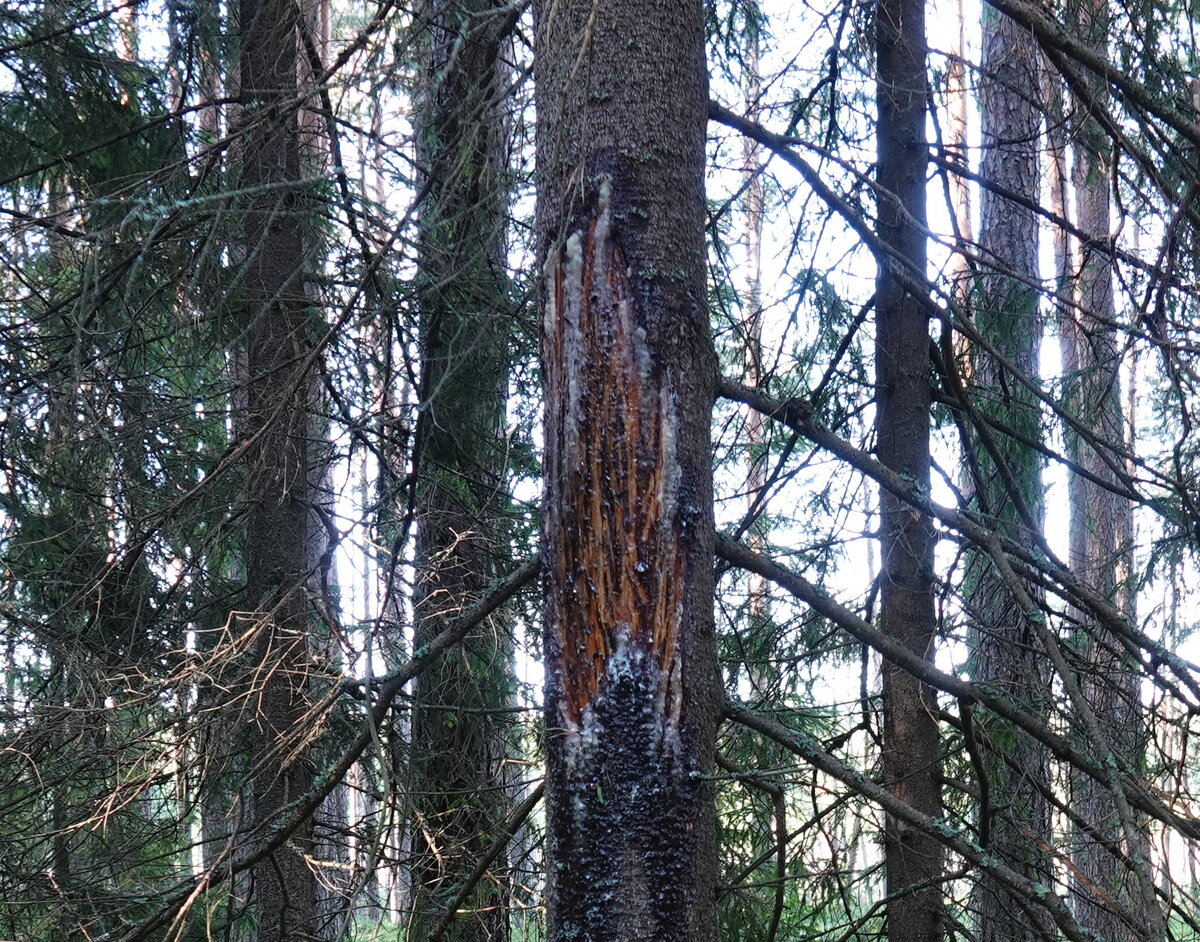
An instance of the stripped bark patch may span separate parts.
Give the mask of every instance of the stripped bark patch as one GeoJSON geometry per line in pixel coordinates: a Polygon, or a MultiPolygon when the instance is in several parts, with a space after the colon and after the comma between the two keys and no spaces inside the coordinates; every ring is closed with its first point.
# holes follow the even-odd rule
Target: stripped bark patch
{"type": "Polygon", "coordinates": [[[545,420],[547,480],[558,488],[544,503],[549,570],[555,573],[548,610],[549,683],[557,694],[558,716],[550,719],[580,746],[587,746],[596,700],[624,676],[650,697],[645,718],[659,743],[677,745],[682,693],[679,644],[685,577],[678,510],[680,472],[676,452],[678,404],[672,373],[653,360],[639,303],[637,276],[625,259],[611,207],[611,182],[601,181],[592,211],[546,261],[543,354],[548,394],[545,420]]]}

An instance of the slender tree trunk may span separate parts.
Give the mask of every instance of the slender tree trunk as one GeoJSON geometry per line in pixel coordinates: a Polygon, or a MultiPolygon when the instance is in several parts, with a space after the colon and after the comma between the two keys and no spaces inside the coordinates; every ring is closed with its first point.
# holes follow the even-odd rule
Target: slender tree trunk
{"type": "MultiPolygon", "coordinates": [[[[117,33],[117,56],[126,63],[137,63],[139,39],[137,8],[133,3],[117,7],[116,13],[117,33]]],[[[133,76],[128,72],[122,79],[125,86],[120,95],[121,105],[128,105],[132,93],[128,84],[133,76]]]]}
{"type": "MultiPolygon", "coordinates": [[[[333,475],[333,450],[330,440],[328,420],[316,418],[331,414],[321,377],[315,369],[304,378],[308,386],[307,402],[310,408],[307,470],[310,496],[308,592],[321,608],[337,606],[337,576],[328,552],[330,547],[325,522],[333,519],[336,508],[333,475]]],[[[302,0],[299,5],[297,45],[297,91],[305,98],[297,114],[301,177],[307,181],[324,176],[328,170],[331,143],[318,80],[326,64],[332,15],[329,0],[302,0]]],[[[320,939],[335,940],[341,937],[350,916],[350,894],[353,881],[347,837],[349,794],[347,785],[341,782],[321,803],[313,817],[313,857],[319,864],[315,877],[315,903],[320,939]]],[[[329,663],[340,666],[341,652],[337,638],[324,631],[320,638],[309,642],[318,644],[329,663]]],[[[311,238],[304,247],[306,275],[319,275],[321,261],[311,238]]],[[[320,303],[315,276],[304,288],[312,306],[320,303]]]]}
{"type": "Polygon", "coordinates": [[[327,116],[322,113],[320,90],[317,86],[318,74],[326,65],[331,26],[331,0],[299,0],[299,14],[300,32],[297,38],[297,68],[298,90],[307,97],[298,115],[302,156],[306,171],[325,164],[328,158],[330,143],[328,135],[327,116]]]}
{"type": "MultiPolygon", "coordinates": [[[[904,266],[919,280],[925,273],[925,178],[928,155],[924,131],[927,90],[924,0],[881,0],[876,12],[878,136],[878,234],[892,255],[880,259],[876,290],[876,405],[877,453],[883,464],[928,490],[930,471],[929,437],[931,400],[928,320],[920,301],[904,289],[893,271],[904,266]]],[[[933,542],[931,522],[884,490],[881,494],[881,623],[884,631],[924,658],[934,659],[933,542]]],[[[903,670],[884,662],[882,685],[884,710],[883,777],[886,788],[915,808],[934,817],[941,815],[939,779],[939,740],[934,692],[903,670]]],[[[942,936],[942,849],[936,840],[888,818],[885,833],[885,866],[888,899],[887,928],[889,942],[938,942],[942,936]]]]}
{"type": "Polygon", "coordinates": [[[222,107],[218,103],[222,96],[219,45],[221,10],[218,0],[196,0],[196,47],[193,53],[198,59],[198,86],[196,97],[201,107],[197,115],[197,126],[202,136],[202,143],[207,144],[218,139],[222,130],[222,107]]]}
{"type": "MultiPolygon", "coordinates": [[[[196,760],[206,771],[198,783],[198,802],[200,817],[201,867],[207,872],[218,866],[221,860],[244,847],[253,817],[253,794],[248,779],[250,727],[246,720],[250,710],[229,704],[214,712],[208,698],[221,699],[219,691],[200,690],[201,706],[196,715],[209,713],[208,730],[196,760]]],[[[230,98],[236,97],[242,83],[231,51],[223,55],[222,35],[235,30],[239,12],[235,5],[224,11],[215,0],[198,0],[189,30],[184,31],[181,12],[172,8],[177,55],[172,73],[174,107],[183,107],[191,95],[200,106],[195,118],[202,146],[210,145],[222,131],[240,126],[240,106],[219,103],[226,90],[230,98]],[[183,80],[195,68],[196,89],[188,89],[183,80]]],[[[249,375],[244,340],[231,338],[225,354],[229,393],[225,421],[229,446],[247,437],[249,375]]],[[[211,249],[201,274],[202,300],[198,306],[225,306],[229,277],[225,267],[237,272],[245,259],[244,233],[230,232],[211,249]]],[[[251,942],[255,933],[242,916],[250,904],[252,878],[244,872],[233,877],[226,886],[223,937],[232,942],[251,942]]],[[[229,612],[215,606],[197,627],[197,647],[212,650],[225,630],[229,612]]],[[[246,560],[243,547],[222,555],[219,577],[233,584],[246,580],[246,560]]],[[[242,159],[241,141],[236,141],[221,155],[205,155],[205,161],[220,159],[226,173],[234,174],[242,159]]]]}
{"type": "MultiPolygon", "coordinates": [[[[950,208],[953,218],[957,244],[964,250],[973,233],[971,206],[971,188],[965,172],[969,170],[969,91],[965,58],[965,19],[962,0],[953,0],[950,5],[955,25],[946,70],[947,123],[945,133],[946,155],[962,172],[952,172],[950,176],[950,208]]],[[[961,304],[965,302],[970,291],[970,270],[966,255],[959,252],[950,260],[950,274],[953,284],[953,298],[961,304]]]]}
{"type": "MultiPolygon", "coordinates": [[[[1116,484],[1124,460],[1115,452],[1125,446],[1119,344],[1111,258],[1106,250],[1112,228],[1109,196],[1112,178],[1111,144],[1098,124],[1086,119],[1075,136],[1072,180],[1077,224],[1084,237],[1077,245],[1074,263],[1074,306],[1068,308],[1061,327],[1063,370],[1067,380],[1067,404],[1103,445],[1093,447],[1074,434],[1068,434],[1068,455],[1076,465],[1107,483],[1116,484]]],[[[1078,774],[1072,780],[1072,807],[1088,830],[1077,829],[1072,848],[1072,889],[1079,923],[1110,942],[1148,938],[1161,934],[1161,920],[1145,875],[1149,846],[1128,820],[1123,822],[1111,787],[1078,774]],[[1144,868],[1142,878],[1119,857],[1118,849],[1144,868]]],[[[1130,618],[1134,617],[1131,578],[1133,531],[1130,501],[1094,481],[1072,472],[1068,482],[1071,513],[1069,559],[1074,574],[1105,594],[1130,618]]],[[[1101,757],[1136,771],[1145,746],[1142,740],[1139,668],[1117,639],[1085,612],[1076,611],[1083,647],[1080,688],[1110,740],[1089,746],[1111,753],[1101,757]]],[[[1106,0],[1088,0],[1069,5],[1074,31],[1098,51],[1106,52],[1109,17],[1106,0]]]]}
{"type": "Polygon", "coordinates": [[[556,942],[572,939],[670,942],[715,939],[715,826],[710,781],[720,691],[713,643],[713,534],[710,431],[716,365],[705,312],[704,169],[707,90],[702,3],[697,0],[539,0],[535,3],[539,174],[537,234],[544,281],[541,302],[545,409],[545,489],[542,508],[546,657],[548,938],[556,942]]]}
{"type": "MultiPolygon", "coordinates": [[[[505,504],[503,436],[512,318],[509,312],[505,257],[507,132],[502,114],[500,53],[505,29],[490,0],[435,0],[429,8],[429,57],[418,135],[418,153],[429,184],[421,214],[419,291],[423,369],[417,451],[419,472],[416,546],[415,645],[418,650],[492,581],[508,549],[502,519],[505,504]]],[[[408,938],[423,939],[432,931],[493,841],[511,803],[504,776],[512,655],[510,626],[493,618],[466,637],[460,648],[424,672],[416,681],[412,719],[413,857],[413,909],[408,938]]],[[[508,939],[508,896],[503,855],[448,925],[444,938],[458,942],[508,939]]]]}
{"type": "MultiPolygon", "coordinates": [[[[246,261],[244,270],[247,328],[247,434],[251,443],[247,473],[247,592],[257,643],[258,672],[254,678],[258,728],[251,749],[255,836],[261,839],[280,810],[307,790],[312,776],[307,756],[299,743],[304,737],[310,669],[309,616],[305,590],[310,570],[310,524],[313,504],[308,477],[311,386],[305,374],[311,355],[311,305],[302,280],[309,261],[304,250],[299,131],[294,102],[297,87],[298,9],[288,0],[242,0],[240,14],[241,88],[245,104],[242,116],[242,150],[246,261]]],[[[253,897],[256,905],[258,942],[288,942],[316,937],[315,878],[306,857],[312,853],[312,824],[305,824],[291,839],[253,868],[253,897]]]]}
{"type": "MultiPolygon", "coordinates": [[[[1032,35],[989,7],[982,8],[983,54],[979,91],[983,143],[981,175],[992,184],[1036,204],[1040,196],[1039,163],[1041,110],[1030,90],[1039,87],[1041,57],[1032,35]]],[[[1027,377],[1038,377],[1042,321],[1039,307],[1038,222],[1035,212],[986,188],[982,191],[979,248],[985,270],[974,298],[975,326],[999,353],[1027,377]]],[[[980,840],[1011,869],[1044,886],[1052,886],[1049,762],[1045,747],[992,717],[984,723],[985,745],[981,787],[980,840]]],[[[1045,717],[1049,708],[1049,678],[1026,615],[983,554],[972,559],[968,577],[974,648],[972,671],[978,681],[1003,689],[1045,717]]],[[[974,466],[980,474],[972,489],[978,509],[999,533],[1023,545],[1037,545],[1044,518],[1040,457],[1034,449],[1000,432],[985,431],[989,442],[976,441],[974,466]]],[[[1040,405],[1018,378],[1007,374],[992,355],[976,350],[973,359],[974,402],[983,418],[1002,421],[1029,442],[1041,440],[1040,405]]],[[[981,942],[1017,942],[1054,938],[1053,922],[1010,894],[995,879],[983,874],[974,893],[981,942]]]]}
{"type": "MultiPolygon", "coordinates": [[[[1065,120],[1064,90],[1061,77],[1044,58],[1040,86],[1045,112],[1047,152],[1046,157],[1046,184],[1050,212],[1062,219],[1068,219],[1067,131],[1065,120]]],[[[1055,271],[1056,313],[1058,320],[1064,322],[1070,316],[1069,307],[1065,302],[1071,295],[1070,234],[1061,226],[1054,226],[1051,235],[1055,271]]],[[[1060,340],[1062,354],[1068,353],[1066,344],[1060,340]]]]}
{"type": "MultiPolygon", "coordinates": [[[[757,389],[765,382],[761,277],[765,189],[760,145],[746,135],[743,140],[744,209],[746,242],[745,367],[747,383],[757,389]]],[[[776,645],[771,620],[768,582],[757,574],[748,573],[748,641],[744,653],[751,688],[756,699],[766,697],[773,681],[773,672],[768,666],[776,645]]],[[[760,514],[764,511],[767,460],[766,445],[766,419],[758,410],[748,409],[746,421],[746,443],[747,447],[746,492],[749,513],[760,514]]],[[[747,118],[757,121],[761,107],[762,83],[759,64],[761,27],[755,18],[747,24],[744,85],[747,118]]],[[[751,524],[748,536],[749,547],[760,553],[764,547],[764,527],[758,520],[751,524]]]]}

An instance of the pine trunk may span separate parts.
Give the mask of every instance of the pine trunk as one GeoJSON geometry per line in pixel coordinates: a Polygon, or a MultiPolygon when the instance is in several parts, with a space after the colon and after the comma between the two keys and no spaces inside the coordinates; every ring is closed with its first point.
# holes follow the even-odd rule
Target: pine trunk
{"type": "MultiPolygon", "coordinates": [[[[767,379],[764,366],[762,289],[762,245],[765,203],[764,164],[758,143],[748,136],[743,138],[744,219],[746,245],[745,328],[746,347],[744,356],[746,383],[755,388],[764,388],[767,379]]],[[[771,620],[769,587],[766,579],[748,572],[747,629],[742,655],[753,698],[760,701],[767,700],[774,685],[774,672],[770,668],[776,641],[771,620]]],[[[748,409],[746,418],[745,434],[747,453],[745,486],[749,515],[760,516],[765,509],[768,455],[766,418],[758,410],[748,409]]],[[[747,26],[743,84],[747,119],[758,121],[763,83],[760,72],[760,25],[754,20],[747,26]]],[[[748,537],[749,547],[761,553],[765,545],[765,526],[761,518],[751,521],[748,537]]]]}
{"type": "Polygon", "coordinates": [[[966,173],[969,169],[969,89],[966,64],[965,19],[962,0],[951,0],[954,29],[946,67],[946,121],[944,155],[954,166],[949,172],[949,207],[953,221],[956,252],[949,261],[949,274],[953,287],[953,299],[960,304],[965,303],[970,290],[970,267],[966,253],[972,238],[971,185],[966,173]]]}
{"type": "MultiPolygon", "coordinates": [[[[983,150],[980,174],[994,186],[1036,204],[1040,195],[1039,164],[1041,110],[1027,92],[1040,86],[1040,53],[1031,34],[989,7],[983,7],[983,57],[979,88],[983,150]]],[[[973,307],[977,329],[990,345],[1025,377],[1038,378],[1042,321],[1039,307],[1038,218],[1033,211],[986,188],[981,193],[980,253],[987,268],[976,291],[973,307]]],[[[985,720],[980,841],[1007,866],[1038,884],[1052,886],[1049,758],[1044,747],[995,717],[985,720]]],[[[972,675],[979,682],[1004,691],[1043,717],[1048,715],[1050,696],[1045,654],[1040,653],[1025,613],[989,560],[981,553],[972,559],[968,572],[973,645],[972,675]]],[[[1021,545],[1038,545],[1044,518],[1040,457],[1033,448],[997,429],[984,430],[989,442],[974,441],[974,463],[978,476],[972,489],[977,510],[997,532],[1021,545]]],[[[983,418],[1009,426],[1026,441],[1041,441],[1040,404],[1018,377],[1009,374],[992,355],[976,349],[972,360],[973,401],[983,418]]],[[[1015,898],[992,877],[982,875],[974,896],[980,942],[1022,942],[1054,938],[1054,927],[1048,915],[1015,898]]],[[[1036,588],[1025,587],[1036,598],[1036,588]]]]}
{"type": "Polygon", "coordinates": [[[704,171],[707,98],[703,6],[698,0],[536,1],[539,174],[537,232],[544,279],[541,301],[545,412],[545,489],[542,508],[546,655],[548,939],[635,942],[708,941],[716,937],[714,816],[711,773],[720,691],[713,641],[713,524],[709,434],[716,371],[705,307],[704,171]]]}
{"type": "MultiPolygon", "coordinates": [[[[1119,348],[1112,265],[1106,244],[1111,231],[1110,191],[1112,176],[1109,142],[1097,122],[1085,120],[1075,136],[1072,174],[1077,226],[1084,235],[1074,256],[1074,306],[1066,312],[1061,329],[1067,407],[1086,424],[1101,447],[1086,444],[1078,434],[1067,434],[1067,452],[1074,464],[1092,474],[1099,481],[1071,472],[1068,484],[1071,511],[1069,561],[1075,575],[1105,595],[1129,617],[1133,617],[1133,592],[1130,584],[1133,534],[1130,502],[1097,481],[1116,486],[1124,459],[1118,453],[1125,443],[1119,348]]],[[[1153,887],[1139,887],[1136,873],[1121,859],[1121,854],[1147,859],[1145,846],[1129,846],[1130,833],[1110,786],[1078,773],[1072,780],[1072,807],[1078,822],[1072,847],[1072,891],[1080,924],[1110,942],[1150,938],[1144,930],[1157,923],[1155,905],[1145,906],[1143,895],[1153,887]]],[[[1142,753],[1139,667],[1114,636],[1083,611],[1074,611],[1082,640],[1081,691],[1109,739],[1107,743],[1088,743],[1090,748],[1109,752],[1098,759],[1137,771],[1142,753]]],[[[1109,19],[1106,0],[1088,0],[1072,7],[1073,29],[1094,48],[1105,52],[1109,19]]]]}

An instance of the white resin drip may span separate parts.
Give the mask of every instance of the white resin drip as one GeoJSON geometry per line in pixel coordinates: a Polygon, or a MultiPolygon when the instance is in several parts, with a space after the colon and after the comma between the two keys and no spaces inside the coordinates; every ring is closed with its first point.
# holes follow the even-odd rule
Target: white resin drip
{"type": "MultiPolygon", "coordinates": [[[[647,336],[645,329],[639,325],[632,330],[632,340],[637,370],[643,386],[650,384],[652,375],[653,361],[649,350],[647,336]]],[[[629,306],[628,302],[624,302],[622,306],[629,306]]]]}
{"type": "Polygon", "coordinates": [[[579,233],[574,233],[566,240],[563,264],[563,309],[559,314],[562,365],[566,379],[566,409],[563,418],[566,451],[568,455],[577,457],[579,452],[579,432],[581,400],[581,376],[585,359],[583,347],[582,312],[586,300],[583,296],[583,256],[582,241],[579,233]]]}
{"type": "Polygon", "coordinates": [[[543,331],[545,336],[553,336],[560,313],[557,309],[556,275],[561,257],[561,250],[554,248],[549,252],[543,271],[544,290],[546,299],[543,312],[543,331]]]}
{"type": "Polygon", "coordinates": [[[678,508],[678,494],[681,475],[677,454],[677,426],[679,421],[676,398],[668,383],[660,389],[660,454],[663,471],[659,478],[659,505],[663,510],[663,526],[672,527],[678,508]]]}

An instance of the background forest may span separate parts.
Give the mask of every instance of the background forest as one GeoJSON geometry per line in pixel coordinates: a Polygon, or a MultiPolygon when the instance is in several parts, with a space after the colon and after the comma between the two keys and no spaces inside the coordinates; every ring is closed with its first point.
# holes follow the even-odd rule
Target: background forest
{"type": "Polygon", "coordinates": [[[0,939],[27,941],[639,940],[1156,941],[1200,939],[1200,648],[1196,645],[1200,491],[1200,83],[1195,8],[1169,0],[934,0],[535,0],[239,0],[9,0],[0,24],[0,939]]]}

